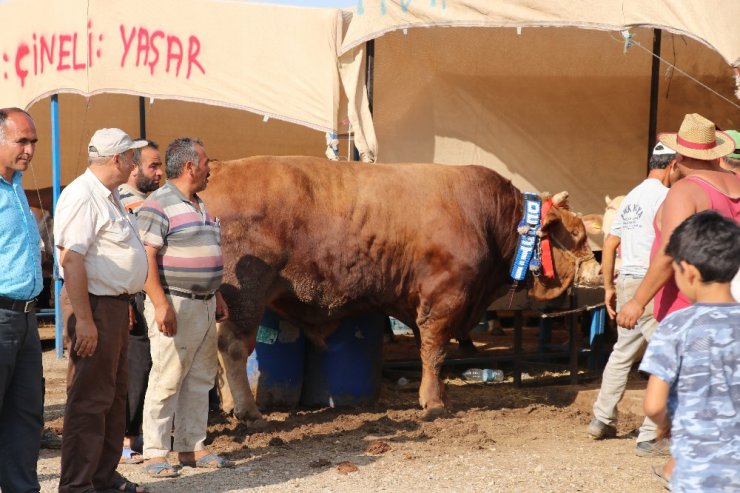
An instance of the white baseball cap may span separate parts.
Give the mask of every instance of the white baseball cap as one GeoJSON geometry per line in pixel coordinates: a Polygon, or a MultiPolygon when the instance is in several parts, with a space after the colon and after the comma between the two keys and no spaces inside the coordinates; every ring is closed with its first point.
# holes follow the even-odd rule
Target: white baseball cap
{"type": "Polygon", "coordinates": [[[123,153],[131,149],[141,148],[147,146],[147,141],[143,140],[133,141],[123,130],[116,128],[104,128],[96,131],[90,141],[88,149],[88,154],[90,158],[112,156],[123,153]]]}
{"type": "Polygon", "coordinates": [[[658,142],[653,149],[652,154],[653,156],[664,155],[675,155],[676,151],[666,146],[662,143],[658,142]]]}

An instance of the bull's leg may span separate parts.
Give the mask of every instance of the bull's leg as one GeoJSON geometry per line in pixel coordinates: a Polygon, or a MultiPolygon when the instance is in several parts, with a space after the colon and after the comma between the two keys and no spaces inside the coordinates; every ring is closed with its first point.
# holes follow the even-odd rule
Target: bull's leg
{"type": "Polygon", "coordinates": [[[219,380],[220,389],[224,410],[228,412],[229,408],[240,421],[255,421],[257,425],[263,424],[262,416],[257,407],[248,380],[246,370],[246,361],[249,353],[248,342],[244,336],[238,335],[235,324],[229,320],[217,325],[218,339],[219,362],[222,366],[221,378],[219,380]]]}
{"type": "Polygon", "coordinates": [[[446,354],[448,338],[442,337],[442,332],[438,327],[428,324],[420,329],[421,343],[422,378],[419,392],[420,404],[424,410],[423,420],[432,420],[445,413],[447,401],[444,385],[440,378],[440,373],[446,354]]]}

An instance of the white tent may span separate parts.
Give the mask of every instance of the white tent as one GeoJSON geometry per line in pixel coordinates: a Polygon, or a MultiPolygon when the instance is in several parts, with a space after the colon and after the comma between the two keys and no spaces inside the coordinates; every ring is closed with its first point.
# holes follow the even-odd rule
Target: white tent
{"type": "MultiPolygon", "coordinates": [[[[657,131],[675,131],[685,113],[698,111],[724,128],[740,128],[740,107],[736,98],[733,68],[740,66],[740,32],[735,24],[740,15],[740,2],[729,0],[582,1],[562,0],[493,1],[489,0],[438,0],[434,1],[366,0],[359,3],[341,46],[347,60],[358,59],[357,49],[374,40],[373,117],[364,117],[356,130],[358,138],[370,136],[357,147],[377,149],[377,159],[384,162],[427,161],[455,164],[481,163],[511,177],[517,186],[528,191],[570,191],[574,208],[588,213],[603,210],[603,195],[625,193],[645,176],[648,147],[653,29],[663,29],[657,105],[657,131]],[[626,50],[623,30],[634,44],[626,50]]],[[[350,95],[350,105],[362,116],[367,103],[350,95]]]]}
{"type": "Polygon", "coordinates": [[[27,189],[50,186],[49,95],[60,94],[62,183],[69,182],[85,168],[87,142],[96,128],[118,126],[134,136],[139,135],[139,96],[146,97],[147,136],[164,144],[176,136],[190,135],[203,138],[211,155],[222,158],[235,158],[250,154],[324,154],[324,132],[338,133],[347,129],[346,117],[340,117],[343,95],[337,61],[337,52],[349,15],[332,8],[308,8],[219,0],[94,0],[63,2],[48,0],[11,0],[0,3],[0,18],[25,20],[6,23],[2,37],[3,73],[0,79],[0,106],[28,107],[39,125],[41,139],[35,160],[36,177],[33,183],[26,182],[27,189]],[[28,12],[45,12],[31,17],[28,12]]]}

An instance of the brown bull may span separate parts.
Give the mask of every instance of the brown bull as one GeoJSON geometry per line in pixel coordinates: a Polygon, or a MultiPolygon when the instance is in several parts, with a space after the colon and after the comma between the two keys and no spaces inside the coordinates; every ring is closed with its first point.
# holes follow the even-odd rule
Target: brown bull
{"type": "MultiPolygon", "coordinates": [[[[257,157],[212,164],[208,188],[202,195],[212,215],[220,218],[225,271],[223,293],[230,308],[230,320],[219,327],[219,354],[231,395],[222,387],[225,409],[232,410],[239,419],[260,419],[244,370],[250,340],[267,305],[284,318],[303,328],[308,337],[319,343],[336,328],[341,318],[377,309],[398,319],[414,329],[420,339],[423,372],[419,395],[427,418],[440,414],[446,406],[445,390],[439,376],[450,336],[467,333],[480,319],[497,289],[510,284],[509,271],[518,239],[517,226],[523,215],[523,195],[506,179],[484,167],[429,164],[371,165],[332,162],[311,157],[257,157]]],[[[543,231],[551,237],[556,275],[554,279],[537,278],[529,293],[540,300],[558,297],[574,280],[577,270],[594,280],[599,269],[586,242],[583,222],[564,208],[553,207],[544,221],[543,231]]]]}

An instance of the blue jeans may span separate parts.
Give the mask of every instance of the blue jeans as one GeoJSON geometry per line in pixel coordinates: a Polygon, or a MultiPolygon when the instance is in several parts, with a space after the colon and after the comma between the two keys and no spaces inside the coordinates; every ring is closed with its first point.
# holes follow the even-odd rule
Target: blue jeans
{"type": "Polygon", "coordinates": [[[0,308],[0,489],[3,493],[28,492],[38,492],[40,488],[36,472],[43,422],[43,378],[41,349],[35,312],[23,313],[0,308]]]}

